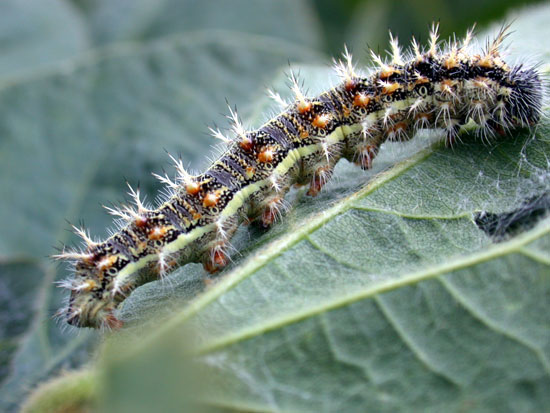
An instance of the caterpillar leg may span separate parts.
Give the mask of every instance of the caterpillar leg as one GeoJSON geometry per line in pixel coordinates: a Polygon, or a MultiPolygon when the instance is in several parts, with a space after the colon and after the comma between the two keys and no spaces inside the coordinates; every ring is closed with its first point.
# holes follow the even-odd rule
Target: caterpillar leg
{"type": "Polygon", "coordinates": [[[271,227],[276,220],[281,218],[283,213],[286,209],[283,198],[280,196],[275,196],[266,203],[263,211],[260,218],[260,226],[265,229],[271,227]]]}
{"type": "Polygon", "coordinates": [[[124,322],[118,319],[111,313],[105,317],[105,326],[111,330],[118,330],[122,328],[124,324],[124,322]]]}
{"type": "Polygon", "coordinates": [[[445,146],[448,147],[453,147],[455,146],[459,136],[460,131],[462,126],[457,122],[453,122],[450,126],[450,127],[445,129],[445,146]]]}
{"type": "Polygon", "coordinates": [[[312,196],[316,196],[321,190],[325,184],[329,181],[332,176],[333,172],[333,165],[325,165],[327,166],[320,167],[316,170],[311,181],[309,189],[306,195],[312,196]]]}
{"type": "Polygon", "coordinates": [[[413,124],[405,120],[403,120],[396,123],[390,127],[388,129],[387,135],[387,139],[391,142],[405,142],[411,139],[414,135],[413,129],[413,124]]]}
{"type": "Polygon", "coordinates": [[[216,223],[216,231],[215,236],[212,241],[206,244],[203,255],[203,266],[206,271],[210,273],[214,273],[224,268],[228,263],[230,259],[227,251],[231,248],[230,240],[239,226],[240,222],[238,217],[242,215],[242,210],[237,212],[231,218],[219,219],[216,223]]]}
{"type": "Polygon", "coordinates": [[[357,149],[357,159],[354,163],[359,166],[364,170],[372,169],[372,161],[376,156],[379,150],[379,146],[370,144],[365,144],[357,149]]]}
{"type": "Polygon", "coordinates": [[[229,261],[229,257],[222,247],[214,249],[209,253],[207,257],[203,262],[203,266],[205,270],[211,274],[218,272],[222,269],[227,265],[229,261]]]}

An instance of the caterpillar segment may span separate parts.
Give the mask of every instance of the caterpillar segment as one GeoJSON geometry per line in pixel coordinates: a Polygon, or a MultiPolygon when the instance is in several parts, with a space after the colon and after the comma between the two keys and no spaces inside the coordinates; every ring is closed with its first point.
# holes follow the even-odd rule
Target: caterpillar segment
{"type": "Polygon", "coordinates": [[[443,47],[438,41],[437,26],[433,26],[427,50],[423,50],[414,39],[410,51],[403,53],[395,37],[391,36],[391,60],[387,61],[373,53],[374,67],[366,77],[358,73],[346,48],[342,60],[336,62],[336,69],[342,80],[339,85],[315,97],[306,97],[292,74],[295,102],[287,104],[273,91],[272,96],[286,107],[281,113],[256,130],[247,131],[243,128],[236,111],[230,108],[233,137],[226,137],[218,129],[211,132],[227,144],[227,150],[202,174],[193,176],[184,170],[181,160],[174,160],[178,174],[176,180],[160,177],[173,195],[155,210],[146,209],[139,200],[139,192],[131,190],[136,206],[108,210],[126,223],[119,231],[104,241],[94,243],[83,230],[78,230],[86,245],[83,250],[62,252],[57,258],[72,261],[75,278],[61,284],[71,290],[68,306],[63,312],[69,324],[80,327],[120,328],[123,323],[114,316],[114,310],[139,285],[162,278],[175,268],[190,262],[202,262],[208,272],[218,271],[230,262],[231,238],[241,223],[255,222],[266,229],[282,216],[287,207],[284,197],[292,186],[308,185],[307,195],[316,196],[330,179],[337,161],[344,158],[364,169],[370,169],[384,141],[404,141],[413,137],[419,129],[433,129],[442,131],[448,145],[455,145],[462,126],[475,121],[480,139],[488,140],[517,127],[528,127],[537,124],[541,111],[541,81],[536,69],[518,65],[510,68],[501,58],[499,48],[505,36],[505,29],[480,53],[469,53],[468,46],[473,36],[470,30],[462,43],[452,42],[443,47]]]}

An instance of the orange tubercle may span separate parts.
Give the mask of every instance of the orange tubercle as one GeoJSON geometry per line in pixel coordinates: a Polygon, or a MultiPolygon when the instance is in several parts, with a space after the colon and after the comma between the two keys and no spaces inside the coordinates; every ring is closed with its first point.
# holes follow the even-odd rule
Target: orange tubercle
{"type": "Polygon", "coordinates": [[[97,267],[102,271],[108,269],[114,265],[117,260],[117,256],[112,255],[111,256],[105,257],[99,261],[98,260],[97,267]]]}
{"type": "Polygon", "coordinates": [[[407,122],[398,122],[390,128],[391,131],[396,132],[400,131],[404,131],[406,130],[408,125],[407,122]]]}
{"type": "Polygon", "coordinates": [[[122,328],[124,324],[124,322],[118,319],[112,314],[108,314],[105,318],[105,323],[107,327],[113,330],[118,330],[122,328]]]}
{"type": "Polygon", "coordinates": [[[311,102],[310,102],[303,100],[297,104],[297,109],[300,114],[304,114],[310,111],[312,106],[311,102]]]}
{"type": "Polygon", "coordinates": [[[430,113],[417,113],[419,114],[415,115],[415,120],[424,119],[427,121],[430,119],[430,113]]]}
{"type": "Polygon", "coordinates": [[[414,80],[415,85],[426,84],[424,83],[428,83],[431,81],[425,76],[421,76],[423,75],[419,76],[418,76],[415,81],[414,80]]]}
{"type": "Polygon", "coordinates": [[[318,128],[323,129],[327,126],[330,120],[330,115],[328,114],[321,114],[316,116],[312,122],[312,125],[318,128]]]}
{"type": "Polygon", "coordinates": [[[326,166],[325,167],[321,167],[317,169],[310,184],[310,187],[306,195],[313,196],[317,196],[327,181],[327,177],[331,174],[330,167],[326,166]]]}
{"type": "Polygon", "coordinates": [[[213,262],[217,265],[222,267],[226,265],[227,263],[227,258],[225,254],[221,251],[218,250],[214,252],[213,262]]]}
{"type": "Polygon", "coordinates": [[[135,219],[135,224],[138,228],[142,228],[146,226],[147,224],[147,218],[140,215],[140,216],[135,219]]]}
{"type": "Polygon", "coordinates": [[[151,240],[158,240],[163,238],[167,231],[166,227],[159,226],[155,226],[148,234],[148,238],[151,240]]]}
{"type": "Polygon", "coordinates": [[[262,163],[268,163],[273,161],[274,157],[274,152],[273,148],[268,147],[261,151],[258,155],[258,161],[262,163]]]}
{"type": "Polygon", "coordinates": [[[197,195],[200,190],[200,185],[199,183],[195,181],[192,181],[186,184],[186,190],[188,194],[193,195],[197,195]]]}
{"type": "Polygon", "coordinates": [[[394,82],[386,85],[384,85],[383,90],[382,92],[385,94],[391,94],[401,87],[400,83],[394,82]]]}
{"type": "Polygon", "coordinates": [[[452,89],[456,82],[453,80],[449,79],[445,79],[441,81],[442,89],[445,91],[452,91],[452,89]]]}
{"type": "Polygon", "coordinates": [[[217,191],[215,192],[210,192],[206,194],[203,200],[203,206],[206,207],[211,207],[215,206],[218,202],[220,197],[219,193],[217,191]]]}
{"type": "Polygon", "coordinates": [[[362,93],[357,93],[354,98],[353,104],[354,106],[363,107],[367,106],[369,104],[371,99],[366,94],[362,93]]]}
{"type": "Polygon", "coordinates": [[[478,60],[476,63],[478,66],[486,68],[491,68],[494,66],[493,61],[493,59],[488,55],[486,55],[478,60]]]}
{"type": "Polygon", "coordinates": [[[456,55],[451,55],[443,62],[443,66],[447,69],[451,69],[457,67],[458,65],[458,61],[456,57],[456,55]]]}
{"type": "Polygon", "coordinates": [[[277,217],[278,204],[282,201],[280,197],[275,197],[267,204],[262,214],[261,219],[261,223],[264,228],[269,228],[275,221],[277,217]]]}
{"type": "Polygon", "coordinates": [[[97,283],[93,280],[86,280],[84,283],[79,286],[78,287],[78,291],[88,292],[97,287],[97,283]]]}
{"type": "Polygon", "coordinates": [[[227,256],[222,250],[216,249],[208,258],[207,260],[203,262],[203,266],[206,271],[210,273],[214,273],[218,271],[227,265],[228,260],[227,256]]]}
{"type": "Polygon", "coordinates": [[[250,151],[253,147],[253,139],[246,135],[244,135],[239,143],[239,146],[245,151],[250,151]]]}
{"type": "Polygon", "coordinates": [[[372,168],[372,161],[376,155],[376,147],[372,145],[366,145],[358,152],[360,153],[360,157],[358,162],[356,162],[363,170],[370,169],[372,168]]]}
{"type": "Polygon", "coordinates": [[[348,92],[349,91],[353,90],[356,86],[356,82],[355,80],[350,78],[351,79],[347,79],[345,83],[345,88],[348,92]]]}
{"type": "Polygon", "coordinates": [[[389,66],[389,67],[383,69],[380,73],[380,78],[382,79],[386,79],[390,77],[391,75],[400,73],[400,71],[393,67],[389,66]]]}
{"type": "Polygon", "coordinates": [[[254,175],[256,171],[254,167],[250,166],[249,165],[246,169],[245,174],[246,172],[246,177],[249,179],[251,179],[254,175]]]}
{"type": "Polygon", "coordinates": [[[261,223],[263,228],[268,228],[272,225],[276,218],[275,213],[271,208],[267,208],[262,212],[261,223]]]}

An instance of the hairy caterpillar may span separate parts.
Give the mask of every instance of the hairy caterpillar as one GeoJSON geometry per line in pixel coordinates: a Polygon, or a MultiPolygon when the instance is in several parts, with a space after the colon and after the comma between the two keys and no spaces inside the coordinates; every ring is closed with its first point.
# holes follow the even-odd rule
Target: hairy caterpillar
{"type": "Polygon", "coordinates": [[[506,26],[480,54],[467,52],[473,33],[469,30],[462,42],[452,42],[442,50],[438,42],[438,31],[436,26],[431,30],[428,48],[423,51],[413,38],[411,51],[403,55],[396,39],[390,36],[392,60],[387,62],[373,53],[372,57],[378,66],[367,76],[358,75],[347,50],[343,60],[335,63],[342,80],[340,84],[316,97],[307,97],[301,92],[296,79],[292,76],[295,101],[257,130],[245,131],[235,111],[231,110],[233,138],[226,137],[218,130],[211,130],[215,136],[228,144],[227,150],[202,174],[193,176],[186,172],[180,160],[173,159],[178,171],[178,178],[172,182],[167,176],[159,177],[169,188],[172,196],[155,210],[147,210],[140,201],[139,192],[129,189],[137,208],[107,209],[125,222],[118,232],[103,242],[93,242],[83,230],[74,228],[87,245],[83,250],[63,252],[55,257],[74,262],[75,276],[61,285],[71,290],[68,308],[61,310],[68,323],[76,326],[119,328],[123,323],[112,314],[116,307],[138,286],[163,277],[175,268],[189,262],[202,262],[210,273],[226,266],[230,239],[241,223],[247,219],[268,228],[282,212],[284,196],[292,185],[309,185],[308,195],[315,196],[331,177],[333,169],[341,157],[347,159],[366,169],[370,168],[381,144],[387,140],[402,141],[409,139],[420,129],[442,129],[450,146],[455,142],[462,127],[471,122],[476,123],[478,135],[485,140],[516,127],[528,127],[536,124],[540,118],[542,101],[541,80],[535,68],[525,68],[521,65],[510,67],[501,59],[499,50],[505,37],[506,26]]]}

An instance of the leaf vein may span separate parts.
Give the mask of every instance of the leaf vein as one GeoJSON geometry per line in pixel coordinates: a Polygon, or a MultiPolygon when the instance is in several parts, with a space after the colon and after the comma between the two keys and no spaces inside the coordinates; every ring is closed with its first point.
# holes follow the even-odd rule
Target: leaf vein
{"type": "Polygon", "coordinates": [[[449,277],[438,277],[437,279],[453,298],[459,303],[476,319],[495,332],[504,336],[511,340],[516,342],[532,351],[540,362],[547,375],[550,376],[550,362],[548,359],[537,345],[528,341],[509,330],[499,325],[497,321],[491,319],[488,315],[484,314],[476,308],[475,304],[469,301],[464,294],[455,287],[449,277]]]}
{"type": "Polygon", "coordinates": [[[398,321],[396,316],[391,311],[388,305],[384,301],[383,297],[378,296],[374,296],[373,300],[388,323],[400,338],[403,343],[409,348],[411,352],[426,368],[442,378],[458,387],[462,387],[462,385],[454,378],[450,376],[440,369],[431,361],[429,355],[423,352],[421,348],[417,346],[413,339],[402,327],[398,321]]]}

